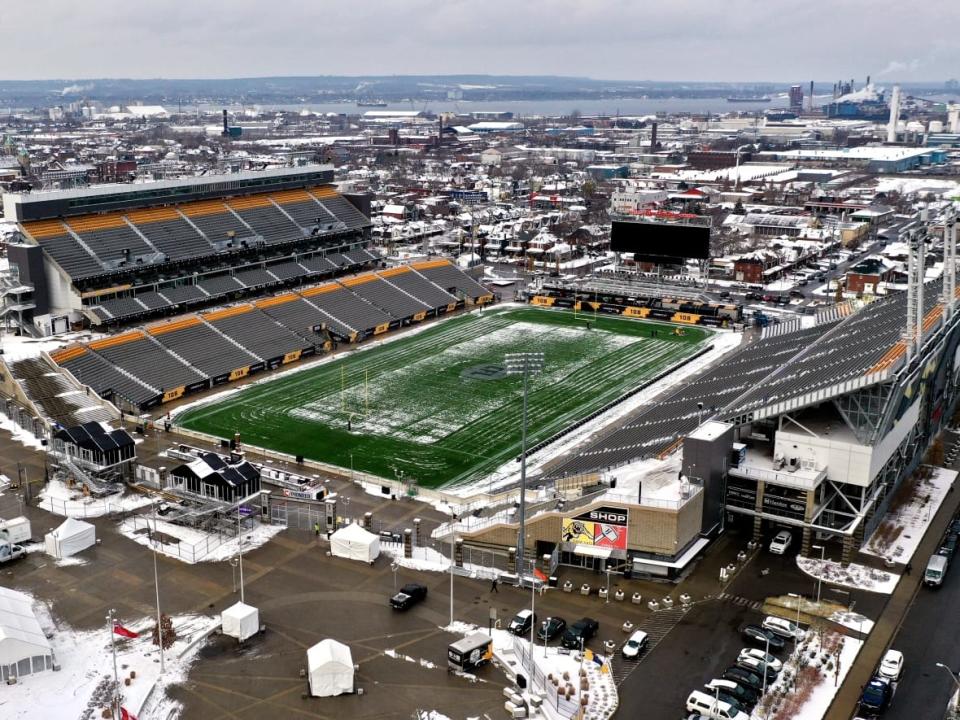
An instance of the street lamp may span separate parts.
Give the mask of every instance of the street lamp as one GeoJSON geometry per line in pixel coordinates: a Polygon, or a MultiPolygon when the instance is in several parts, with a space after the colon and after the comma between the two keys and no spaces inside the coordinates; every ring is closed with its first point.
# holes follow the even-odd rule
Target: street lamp
{"type": "Polygon", "coordinates": [[[523,385],[521,452],[520,500],[519,513],[519,528],[517,546],[519,576],[522,577],[524,558],[525,517],[526,509],[526,447],[528,396],[528,379],[530,375],[539,373],[544,365],[544,354],[540,352],[507,353],[503,358],[507,375],[523,375],[523,385]]]}
{"type": "Polygon", "coordinates": [[[954,706],[954,711],[960,711],[960,681],[958,681],[957,675],[946,665],[937,661],[935,665],[944,670],[949,674],[954,684],[957,688],[956,700],[954,706]]]}
{"type": "Polygon", "coordinates": [[[817,592],[816,599],[818,607],[819,607],[821,596],[823,565],[825,562],[825,546],[821,545],[812,545],[811,549],[820,551],[821,555],[821,570],[817,577],[817,592]]]}
{"type": "Polygon", "coordinates": [[[544,632],[544,659],[547,655],[547,650],[548,634],[550,627],[552,617],[547,617],[546,621],[543,626],[544,632]]]}
{"type": "Polygon", "coordinates": [[[802,601],[802,596],[794,593],[788,593],[789,597],[795,598],[797,607],[796,631],[794,633],[794,654],[798,655],[798,633],[799,629],[801,605],[802,601]]]}

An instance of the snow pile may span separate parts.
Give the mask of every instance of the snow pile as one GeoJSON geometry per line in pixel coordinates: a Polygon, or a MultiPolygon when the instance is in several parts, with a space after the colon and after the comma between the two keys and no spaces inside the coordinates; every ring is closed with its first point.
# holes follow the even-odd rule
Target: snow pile
{"type": "Polygon", "coordinates": [[[427,669],[436,669],[437,665],[431,661],[421,658],[418,660],[410,656],[398,653],[395,649],[388,649],[384,651],[384,655],[396,659],[400,659],[412,663],[418,664],[427,669]]]}
{"type": "Polygon", "coordinates": [[[800,570],[816,579],[820,579],[830,584],[887,594],[892,594],[898,583],[901,576],[854,563],[844,567],[840,563],[830,560],[822,560],[797,556],[797,564],[800,570]]]}
{"type": "MultiPolygon", "coordinates": [[[[382,553],[391,556],[399,566],[413,570],[432,572],[448,572],[451,564],[450,558],[431,548],[423,547],[412,547],[412,558],[404,558],[403,543],[386,542],[381,540],[380,548],[382,553]]],[[[473,579],[491,579],[501,573],[496,568],[464,563],[463,568],[465,575],[473,579]]]]}
{"type": "MultiPolygon", "coordinates": [[[[2,700],[5,720],[26,720],[41,717],[91,720],[100,717],[101,709],[107,706],[113,683],[111,646],[107,628],[82,632],[62,627],[54,629],[45,612],[37,612],[45,630],[54,632],[51,639],[57,663],[63,668],[58,672],[48,671],[22,677],[16,685],[4,687],[2,700]]],[[[118,620],[129,629],[141,634],[133,640],[115,636],[118,671],[125,710],[141,718],[172,718],[179,715],[180,705],[166,696],[166,687],[185,681],[201,638],[205,636],[219,623],[204,616],[182,615],[171,618],[178,639],[165,652],[165,674],[160,675],[158,648],[152,644],[151,636],[155,621],[148,617],[136,621],[118,620]],[[134,675],[128,686],[124,681],[134,675]]]]}
{"type": "MultiPolygon", "coordinates": [[[[237,556],[239,545],[237,537],[208,532],[146,517],[134,517],[124,521],[119,526],[119,533],[144,546],[154,548],[160,553],[187,563],[226,561],[237,556]],[[163,536],[154,544],[150,538],[154,530],[163,536]]],[[[282,526],[257,524],[252,530],[245,530],[242,534],[244,553],[248,552],[266,543],[275,535],[286,528],[282,526]]]]}
{"type": "Polygon", "coordinates": [[[783,670],[768,688],[767,693],[753,710],[751,720],[791,720],[795,718],[823,718],[853,663],[862,645],[861,641],[833,632],[827,632],[822,635],[808,630],[806,637],[800,645],[798,656],[793,656],[784,663],[783,670]]]}
{"type": "Polygon", "coordinates": [[[76,332],[57,335],[53,337],[35,338],[5,333],[0,334],[0,346],[3,352],[4,360],[9,363],[40,356],[42,352],[52,352],[73,342],[90,341],[103,336],[103,334],[87,332],[76,332]]]}
{"type": "Polygon", "coordinates": [[[82,518],[87,517],[98,517],[113,513],[127,512],[149,505],[151,500],[148,496],[136,493],[125,493],[105,498],[96,498],[83,495],[80,490],[68,488],[61,480],[51,479],[41,491],[39,507],[53,514],[68,517],[82,518]]]}
{"type": "Polygon", "coordinates": [[[882,557],[902,563],[909,561],[923,537],[930,522],[936,514],[942,502],[957,476],[957,472],[943,468],[925,468],[931,471],[929,478],[921,476],[907,501],[899,507],[889,510],[861,551],[867,554],[882,557]]]}
{"type": "Polygon", "coordinates": [[[40,450],[44,447],[36,436],[28,431],[22,428],[5,414],[0,413],[0,429],[7,431],[11,434],[13,440],[20,443],[24,446],[40,450]]]}
{"type": "Polygon", "coordinates": [[[875,623],[864,615],[850,611],[838,611],[829,616],[829,620],[837,624],[866,635],[870,633],[875,623]]]}

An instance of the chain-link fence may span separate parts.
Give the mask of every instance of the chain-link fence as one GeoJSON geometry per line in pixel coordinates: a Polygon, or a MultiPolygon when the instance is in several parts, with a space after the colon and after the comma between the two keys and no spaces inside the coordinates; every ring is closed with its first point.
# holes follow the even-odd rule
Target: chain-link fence
{"type": "Polygon", "coordinates": [[[223,531],[212,533],[208,533],[190,528],[183,528],[186,532],[202,534],[195,542],[186,541],[165,531],[163,526],[157,526],[154,519],[146,516],[132,515],[121,521],[121,527],[135,534],[145,534],[149,539],[153,537],[154,529],[158,528],[157,533],[163,535],[163,539],[157,538],[158,548],[164,554],[175,557],[189,563],[196,563],[201,561],[217,548],[224,544],[236,538],[236,532],[230,533],[223,531]]]}

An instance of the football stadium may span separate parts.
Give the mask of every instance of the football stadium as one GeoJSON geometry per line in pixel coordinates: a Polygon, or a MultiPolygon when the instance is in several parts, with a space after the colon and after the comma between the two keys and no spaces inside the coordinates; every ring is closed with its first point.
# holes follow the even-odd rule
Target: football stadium
{"type": "Polygon", "coordinates": [[[503,357],[514,352],[543,352],[545,359],[543,370],[531,378],[528,390],[529,447],[543,442],[662,375],[672,367],[697,353],[711,332],[702,328],[673,326],[634,319],[529,307],[505,307],[446,318],[417,332],[344,354],[324,363],[248,386],[221,399],[189,408],[176,417],[178,426],[228,439],[238,432],[245,443],[378,476],[433,487],[474,480],[508,470],[510,461],[519,455],[521,442],[522,376],[506,374],[503,357]]]}

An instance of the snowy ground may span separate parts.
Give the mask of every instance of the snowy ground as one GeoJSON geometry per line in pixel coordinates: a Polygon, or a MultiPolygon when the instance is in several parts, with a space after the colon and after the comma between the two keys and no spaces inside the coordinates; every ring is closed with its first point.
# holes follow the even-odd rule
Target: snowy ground
{"type": "MultiPolygon", "coordinates": [[[[556,691],[548,687],[544,688],[539,683],[552,684],[550,677],[557,678],[561,688],[569,684],[573,690],[568,706],[578,706],[582,697],[579,680],[581,667],[585,672],[589,688],[586,692],[588,703],[583,717],[593,720],[606,720],[613,715],[618,705],[618,694],[614,679],[603,657],[587,652],[587,656],[582,661],[578,652],[561,652],[561,648],[555,647],[544,648],[538,645],[532,650],[532,658],[536,667],[535,680],[522,695],[529,699],[533,693],[544,698],[541,708],[543,716],[551,720],[565,720],[570,716],[557,711],[556,691]]],[[[492,634],[494,645],[494,654],[498,662],[510,676],[521,670],[528,661],[523,656],[530,654],[530,642],[503,630],[495,629],[492,634]]],[[[462,636],[485,629],[459,621],[441,629],[462,636]]]]}
{"type": "Polygon", "coordinates": [[[127,492],[102,498],[84,497],[81,491],[69,488],[61,481],[52,478],[41,491],[39,507],[53,514],[69,517],[83,518],[88,517],[98,517],[112,513],[129,511],[150,505],[151,497],[139,493],[127,492]]]}
{"type": "Polygon", "coordinates": [[[912,498],[899,509],[889,511],[861,550],[866,554],[882,557],[901,563],[905,563],[910,560],[923,537],[930,522],[937,512],[943,500],[957,477],[957,472],[943,468],[931,468],[933,472],[932,477],[920,481],[912,498]]]}
{"type": "MultiPolygon", "coordinates": [[[[119,526],[119,532],[131,540],[147,547],[156,547],[157,551],[165,555],[188,563],[225,561],[237,556],[239,544],[236,538],[198,530],[143,516],[136,516],[123,521],[119,526]],[[176,538],[179,542],[151,543],[149,530],[155,529],[160,533],[176,538]]],[[[245,530],[242,536],[244,552],[248,552],[264,544],[285,528],[278,525],[266,525],[258,524],[251,530],[245,530]]]]}
{"type": "Polygon", "coordinates": [[[854,563],[844,567],[837,561],[807,558],[797,555],[797,565],[805,573],[813,577],[822,579],[825,583],[886,594],[892,594],[898,583],[901,576],[889,572],[878,570],[854,563]]]}
{"type": "MultiPolygon", "coordinates": [[[[101,709],[107,706],[113,681],[110,638],[106,625],[101,630],[80,632],[54,624],[45,610],[37,613],[45,630],[53,633],[51,640],[56,660],[62,668],[59,672],[48,671],[24,677],[14,686],[6,686],[0,694],[0,714],[6,720],[31,719],[41,717],[62,720],[91,720],[101,717],[101,709]]],[[[141,634],[137,639],[125,639],[116,634],[117,664],[123,698],[122,706],[142,720],[175,718],[179,715],[180,705],[166,696],[166,687],[185,681],[199,644],[198,640],[219,624],[218,620],[196,615],[182,615],[171,618],[178,639],[165,652],[165,674],[160,675],[158,648],[152,644],[150,637],[155,621],[150,618],[131,619],[117,618],[123,626],[141,634]],[[135,676],[127,686],[123,683],[133,672],[135,676]]]]}
{"type": "Polygon", "coordinates": [[[801,647],[799,678],[794,689],[791,681],[798,676],[798,665],[794,657],[784,663],[784,668],[769,689],[766,699],[755,707],[751,715],[752,720],[791,720],[798,718],[809,720],[823,718],[859,652],[862,642],[838,633],[826,632],[821,646],[818,633],[808,632],[807,637],[801,647]]]}

